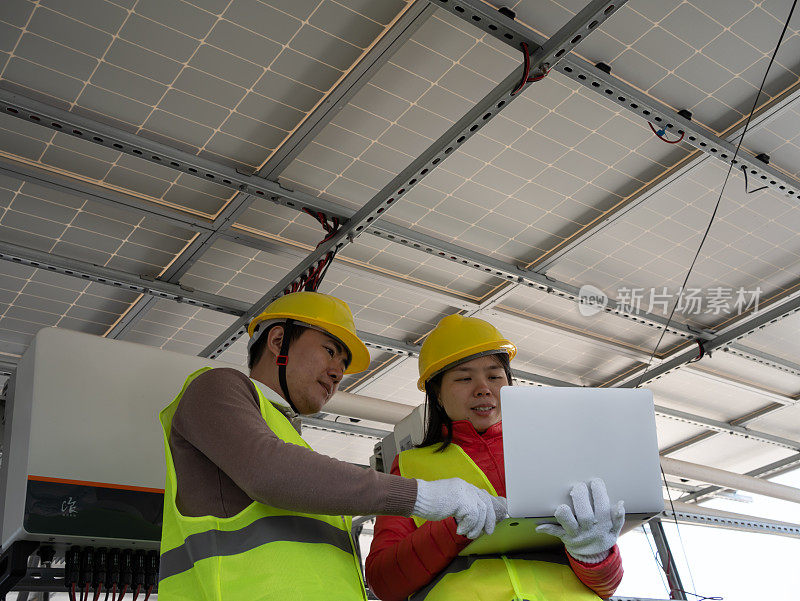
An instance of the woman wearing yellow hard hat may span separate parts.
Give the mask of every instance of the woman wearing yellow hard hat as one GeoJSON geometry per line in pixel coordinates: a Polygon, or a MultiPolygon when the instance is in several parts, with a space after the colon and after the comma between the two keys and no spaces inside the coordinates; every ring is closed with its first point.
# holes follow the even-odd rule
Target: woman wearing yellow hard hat
{"type": "Polygon", "coordinates": [[[417,515],[434,521],[455,515],[465,531],[491,530],[496,522],[492,498],[485,491],[456,479],[426,482],[375,472],[314,452],[300,435],[298,416],[317,413],[336,391],[344,375],[365,370],[371,361],[366,347],[357,336],[352,313],[345,302],[328,295],[303,290],[278,298],[250,323],[249,376],[234,368],[204,368],[190,375],[176,399],[160,414],[166,450],[166,475],[158,597],[164,601],[227,601],[232,599],[366,601],[359,560],[350,536],[350,515],[417,515]]]}
{"type": "MultiPolygon", "coordinates": [[[[621,580],[622,566],[615,542],[624,514],[614,513],[613,524],[600,523],[597,531],[580,527],[574,536],[562,535],[568,553],[543,552],[505,556],[462,557],[458,555],[472,540],[458,533],[452,519],[431,522],[418,517],[378,516],[374,538],[366,564],[366,577],[371,588],[383,601],[398,601],[408,598],[416,601],[503,601],[533,599],[540,601],[584,601],[611,596],[621,580]],[[618,528],[615,535],[600,534],[618,528]]],[[[443,318],[426,339],[420,351],[418,388],[426,393],[427,408],[424,440],[418,448],[401,452],[392,466],[391,473],[416,478],[444,478],[458,476],[498,498],[505,497],[500,389],[512,383],[510,364],[518,349],[491,324],[478,318],[453,315],[443,318]]],[[[593,486],[596,507],[602,504],[602,491],[593,486]]]]}

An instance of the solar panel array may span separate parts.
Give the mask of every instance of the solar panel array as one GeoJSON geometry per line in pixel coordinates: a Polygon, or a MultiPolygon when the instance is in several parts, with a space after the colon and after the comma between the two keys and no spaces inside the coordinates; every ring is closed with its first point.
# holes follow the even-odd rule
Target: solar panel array
{"type": "MultiPolygon", "coordinates": [[[[456,261],[365,232],[340,252],[320,289],[350,303],[359,331],[417,346],[445,314],[477,310],[519,345],[515,369],[581,386],[605,386],[649,363],[662,331],[652,322],[669,316],[726,178],[727,166],[686,143],[663,144],[642,117],[554,70],[461,146],[381,217],[381,221],[458,246],[472,259],[456,261]],[[620,301],[636,304],[649,318],[605,312],[586,317],[561,289],[589,284],[620,301]],[[479,255],[552,278],[552,290],[519,285],[493,303],[508,279],[476,264],[479,255]]],[[[0,88],[249,174],[257,173],[310,116],[320,114],[335,88],[417,4],[400,0],[98,0],[68,4],[48,0],[0,2],[0,88]]],[[[237,195],[236,188],[4,113],[0,121],[0,241],[131,274],[159,278],[201,233],[189,220],[209,224],[237,195]],[[180,217],[174,222],[25,177],[22,168],[95,186],[180,217]]],[[[386,61],[363,77],[276,177],[281,185],[354,211],[360,208],[521,63],[522,53],[451,13],[437,8],[393,47],[386,61]]],[[[692,0],[678,3],[631,0],[575,50],[585,60],[610,64],[611,75],[675,109],[690,110],[695,124],[734,142],[753,102],[790,4],[787,0],[769,2],[692,0]]],[[[701,305],[684,306],[671,317],[680,330],[664,335],[651,364],[708,337],[795,292],[800,281],[800,211],[796,198],[771,189],[749,194],[739,168],[733,169],[709,234],[685,288],[700,291],[701,305]]],[[[783,366],[718,350],[691,369],[679,369],[651,383],[659,405],[720,421],[734,421],[772,404],[777,394],[788,404],[747,423],[755,429],[800,441],[794,404],[800,395],[800,373],[787,367],[797,355],[797,316],[784,318],[736,342],[783,361],[783,366]]],[[[179,283],[247,305],[256,302],[325,236],[312,217],[266,198],[254,198],[226,232],[206,245],[179,283]],[[259,240],[253,247],[237,234],[259,240]]],[[[106,336],[140,298],[136,292],[0,260],[0,362],[17,362],[38,330],[51,325],[106,336]]],[[[800,177],[799,26],[795,18],[771,68],[743,149],[763,154],[790,179],[800,177]]],[[[122,336],[125,340],[197,355],[236,319],[229,314],[159,298],[122,336]]],[[[416,387],[417,359],[372,347],[369,371],[345,378],[342,389],[414,406],[424,401],[416,387]]],[[[731,436],[714,436],[676,450],[673,457],[744,472],[792,455],[793,450],[731,436]]],[[[583,0],[516,2],[517,21],[548,37],[584,6],[583,0]]],[[[356,463],[367,463],[374,440],[312,430],[308,436],[317,449],[356,463]]],[[[659,416],[660,446],[665,450],[709,431],[705,427],[659,416]]],[[[246,347],[241,338],[221,358],[244,364],[246,347]]]]}

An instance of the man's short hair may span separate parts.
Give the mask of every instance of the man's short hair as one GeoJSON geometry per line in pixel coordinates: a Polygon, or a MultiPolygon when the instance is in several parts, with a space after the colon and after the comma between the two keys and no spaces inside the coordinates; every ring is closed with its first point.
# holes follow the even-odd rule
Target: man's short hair
{"type": "Polygon", "coordinates": [[[284,331],[284,337],[290,347],[302,334],[306,328],[295,323],[289,324],[285,322],[280,322],[271,325],[262,333],[254,344],[249,348],[248,355],[248,368],[251,370],[258,364],[267,346],[267,341],[270,330],[274,327],[279,325],[283,327],[284,331]]]}

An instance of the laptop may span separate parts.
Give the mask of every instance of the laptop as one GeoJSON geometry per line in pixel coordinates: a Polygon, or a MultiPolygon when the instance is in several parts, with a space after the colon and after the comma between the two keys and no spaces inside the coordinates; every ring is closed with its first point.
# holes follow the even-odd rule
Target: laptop
{"type": "Polygon", "coordinates": [[[558,524],[553,517],[555,509],[563,502],[573,507],[569,494],[574,484],[597,477],[604,479],[613,508],[620,499],[625,501],[626,520],[623,533],[639,526],[663,510],[664,506],[652,392],[644,389],[592,388],[549,388],[525,386],[508,386],[501,389],[504,458],[509,518],[499,523],[492,535],[483,535],[462,550],[461,555],[508,553],[543,549],[562,546],[559,538],[534,532],[537,525],[547,523],[558,524]]]}

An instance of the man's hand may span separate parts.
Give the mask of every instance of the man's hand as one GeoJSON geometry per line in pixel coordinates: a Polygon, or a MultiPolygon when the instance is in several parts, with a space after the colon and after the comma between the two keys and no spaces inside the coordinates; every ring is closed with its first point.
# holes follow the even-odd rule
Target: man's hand
{"type": "Polygon", "coordinates": [[[549,524],[537,526],[536,531],[560,538],[571,556],[586,563],[597,563],[605,559],[615,544],[625,520],[624,503],[620,500],[612,511],[604,482],[600,479],[593,479],[590,483],[593,508],[586,484],[582,482],[574,486],[570,494],[575,508],[574,515],[571,508],[565,504],[558,506],[554,515],[560,526],[549,524]]]}
{"type": "Polygon", "coordinates": [[[507,516],[506,500],[501,497],[494,497],[485,491],[474,486],[459,478],[432,481],[418,480],[418,490],[417,499],[412,514],[430,521],[438,521],[453,516],[458,524],[457,533],[475,540],[484,530],[488,535],[493,532],[496,524],[507,516]]]}

